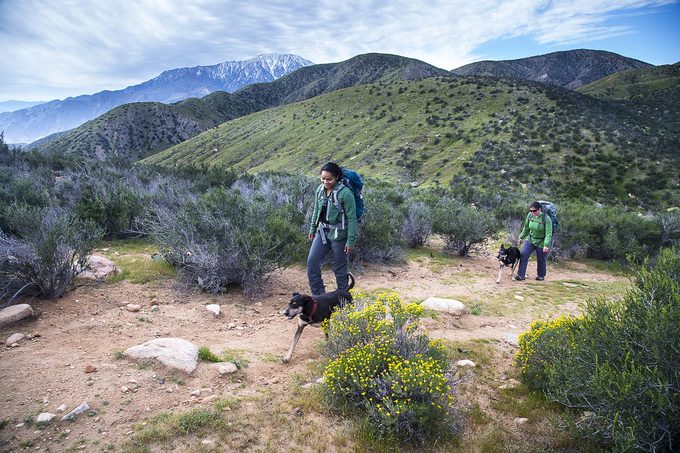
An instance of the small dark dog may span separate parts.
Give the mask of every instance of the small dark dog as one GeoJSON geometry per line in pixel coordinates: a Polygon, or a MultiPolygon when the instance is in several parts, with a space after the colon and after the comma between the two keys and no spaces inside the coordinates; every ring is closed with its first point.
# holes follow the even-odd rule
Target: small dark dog
{"type": "MultiPolygon", "coordinates": [[[[294,293],[287,307],[282,313],[290,320],[298,315],[298,326],[289,351],[283,359],[283,363],[289,363],[296,345],[300,338],[302,332],[307,325],[311,325],[318,328],[324,320],[329,318],[334,310],[352,302],[352,295],[347,291],[338,290],[315,297],[298,293],[294,293]]],[[[348,290],[351,290],[354,286],[355,280],[353,275],[349,273],[350,284],[348,290]]]]}
{"type": "Polygon", "coordinates": [[[500,283],[504,267],[511,267],[511,279],[513,275],[515,270],[520,260],[521,255],[520,251],[517,247],[513,246],[506,249],[503,244],[500,248],[497,258],[499,262],[499,272],[498,277],[496,283],[500,283]]]}

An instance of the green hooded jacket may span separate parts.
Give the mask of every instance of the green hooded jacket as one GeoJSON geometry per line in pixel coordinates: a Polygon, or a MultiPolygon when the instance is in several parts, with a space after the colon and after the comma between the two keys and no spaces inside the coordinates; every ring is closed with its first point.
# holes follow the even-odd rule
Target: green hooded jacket
{"type": "Polygon", "coordinates": [[[552,219],[547,214],[542,212],[539,216],[534,216],[533,214],[529,213],[525,219],[524,226],[519,236],[520,241],[528,237],[530,241],[535,247],[540,248],[551,245],[552,237],[552,219]]]}
{"type": "Polygon", "coordinates": [[[344,230],[340,227],[342,223],[342,213],[336,207],[333,201],[333,192],[328,198],[326,196],[323,184],[321,184],[316,191],[314,208],[311,219],[310,230],[310,234],[316,234],[319,222],[339,227],[337,228],[332,228],[326,237],[332,241],[346,241],[346,247],[354,247],[358,237],[358,230],[354,195],[348,187],[344,186],[337,193],[339,202],[342,206],[345,212],[345,223],[344,230]],[[324,219],[318,219],[324,204],[326,204],[326,215],[324,219]]]}

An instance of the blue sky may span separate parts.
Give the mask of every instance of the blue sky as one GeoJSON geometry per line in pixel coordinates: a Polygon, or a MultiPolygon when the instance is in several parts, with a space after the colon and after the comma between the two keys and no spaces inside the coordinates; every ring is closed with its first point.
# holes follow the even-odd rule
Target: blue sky
{"type": "Polygon", "coordinates": [[[168,69],[247,59],[264,52],[294,53],[316,63],[337,62],[368,52],[386,52],[416,58],[446,69],[485,59],[495,60],[520,58],[562,50],[581,48],[607,50],[654,64],[668,64],[680,61],[680,0],[475,0],[392,0],[297,0],[238,1],[229,0],[0,0],[0,100],[47,100],[122,88],[145,81],[168,69]]]}

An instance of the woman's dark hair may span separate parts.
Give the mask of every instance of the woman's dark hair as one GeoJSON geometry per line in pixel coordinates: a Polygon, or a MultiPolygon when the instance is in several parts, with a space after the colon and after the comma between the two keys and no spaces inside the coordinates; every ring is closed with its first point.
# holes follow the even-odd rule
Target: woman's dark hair
{"type": "Polygon", "coordinates": [[[542,205],[537,201],[533,201],[535,202],[532,202],[529,208],[530,209],[532,209],[537,210],[542,209],[542,205]]]}
{"type": "Polygon", "coordinates": [[[329,162],[322,166],[321,171],[321,172],[326,171],[330,173],[335,177],[338,179],[340,179],[342,175],[342,170],[340,166],[333,162],[329,162]]]}

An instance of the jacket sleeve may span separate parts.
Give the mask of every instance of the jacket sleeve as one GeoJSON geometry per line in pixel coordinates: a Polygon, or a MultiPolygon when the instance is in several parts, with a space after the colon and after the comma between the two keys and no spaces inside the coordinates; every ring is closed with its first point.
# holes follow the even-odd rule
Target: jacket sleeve
{"type": "Polygon", "coordinates": [[[544,246],[547,247],[551,247],[552,237],[552,220],[550,216],[546,214],[545,215],[545,229],[544,246]]]}
{"type": "Polygon", "coordinates": [[[525,219],[523,228],[519,236],[519,240],[523,240],[527,238],[529,234],[530,230],[529,229],[529,213],[525,219]]]}
{"type": "Polygon", "coordinates": [[[314,206],[311,218],[310,219],[310,227],[309,234],[315,234],[318,221],[318,218],[320,214],[320,209],[318,199],[319,201],[319,195],[321,188],[322,190],[322,185],[319,185],[315,191],[314,200],[314,206]]]}
{"type": "Polygon", "coordinates": [[[340,192],[341,196],[341,200],[345,213],[346,219],[348,223],[347,228],[347,239],[346,246],[353,248],[358,238],[358,226],[356,212],[356,206],[354,196],[350,189],[346,188],[347,189],[340,192]]]}

